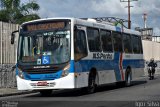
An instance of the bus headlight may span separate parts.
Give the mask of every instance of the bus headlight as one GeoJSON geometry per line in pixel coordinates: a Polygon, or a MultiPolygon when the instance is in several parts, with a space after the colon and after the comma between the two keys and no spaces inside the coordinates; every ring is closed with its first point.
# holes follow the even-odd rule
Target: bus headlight
{"type": "Polygon", "coordinates": [[[62,77],[64,77],[68,75],[69,73],[70,68],[70,64],[69,64],[63,69],[62,73],[62,77]]]}
{"type": "Polygon", "coordinates": [[[18,76],[23,79],[24,79],[24,76],[22,70],[18,68],[18,76]]]}

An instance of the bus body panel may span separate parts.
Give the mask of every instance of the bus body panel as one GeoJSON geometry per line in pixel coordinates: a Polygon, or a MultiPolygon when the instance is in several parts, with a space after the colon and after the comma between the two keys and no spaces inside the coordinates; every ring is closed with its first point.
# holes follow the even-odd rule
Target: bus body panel
{"type": "Polygon", "coordinates": [[[132,80],[139,78],[144,75],[143,64],[143,55],[128,55],[126,56],[130,56],[130,58],[125,58],[125,56],[127,55],[123,55],[124,58],[120,61],[120,55],[118,56],[115,55],[114,59],[110,60],[102,60],[104,59],[99,60],[95,60],[91,58],[87,57],[80,61],[76,62],[75,63],[75,71],[79,74],[77,78],[79,79],[77,81],[76,79],[77,88],[84,87],[88,85],[88,75],[90,71],[92,68],[96,68],[98,75],[98,83],[99,85],[103,84],[117,82],[126,80],[125,79],[125,72],[128,66],[129,67],[130,65],[132,72],[132,80]],[[134,58],[135,57],[137,58],[134,58]]]}
{"type": "MultiPolygon", "coordinates": [[[[108,71],[105,70],[103,71],[98,71],[98,75],[97,73],[98,77],[98,81],[95,83],[99,83],[97,85],[107,84],[108,83],[112,83],[116,82],[116,78],[115,75],[114,70],[106,70],[108,71]]],[[[89,71],[87,72],[81,72],[77,73],[77,77],[75,79],[75,87],[78,88],[87,87],[88,85],[88,81],[89,71]]]]}

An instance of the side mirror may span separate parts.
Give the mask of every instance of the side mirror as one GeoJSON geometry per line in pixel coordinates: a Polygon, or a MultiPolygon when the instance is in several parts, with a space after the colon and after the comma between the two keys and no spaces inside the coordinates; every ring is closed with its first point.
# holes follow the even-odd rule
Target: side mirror
{"type": "Polygon", "coordinates": [[[14,44],[15,37],[15,33],[20,32],[17,30],[15,31],[13,31],[11,35],[11,44],[14,44]]]}
{"type": "Polygon", "coordinates": [[[14,32],[13,34],[12,32],[11,39],[11,44],[14,44],[15,36],[14,32]]]}

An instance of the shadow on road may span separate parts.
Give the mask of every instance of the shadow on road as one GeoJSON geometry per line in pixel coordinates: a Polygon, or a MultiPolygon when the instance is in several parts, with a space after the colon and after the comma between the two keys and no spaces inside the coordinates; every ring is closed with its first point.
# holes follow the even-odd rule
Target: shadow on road
{"type": "Polygon", "coordinates": [[[144,81],[133,81],[131,86],[135,86],[147,83],[147,80],[142,80],[144,81]]]}

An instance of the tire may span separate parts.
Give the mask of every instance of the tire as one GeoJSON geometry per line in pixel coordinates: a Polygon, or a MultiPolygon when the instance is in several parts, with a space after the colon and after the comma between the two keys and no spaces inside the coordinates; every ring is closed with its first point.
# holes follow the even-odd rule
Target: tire
{"type": "Polygon", "coordinates": [[[52,95],[52,90],[41,90],[40,92],[41,96],[47,97],[52,95]]]}
{"type": "Polygon", "coordinates": [[[127,68],[126,73],[125,86],[127,87],[131,86],[132,83],[131,78],[132,74],[131,76],[131,70],[127,68]]]}
{"type": "Polygon", "coordinates": [[[152,75],[152,81],[154,78],[155,70],[153,70],[152,75]]]}
{"type": "Polygon", "coordinates": [[[131,86],[132,83],[131,78],[131,71],[128,67],[126,70],[126,74],[125,79],[124,81],[120,81],[116,82],[116,86],[120,88],[123,87],[127,87],[131,86]]]}
{"type": "Polygon", "coordinates": [[[152,76],[152,81],[154,78],[154,76],[152,76]]]}
{"type": "Polygon", "coordinates": [[[87,90],[88,95],[89,94],[94,93],[96,89],[96,76],[97,78],[96,74],[92,73],[89,75],[88,85],[87,90]]]}

